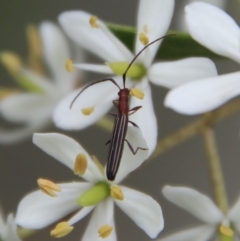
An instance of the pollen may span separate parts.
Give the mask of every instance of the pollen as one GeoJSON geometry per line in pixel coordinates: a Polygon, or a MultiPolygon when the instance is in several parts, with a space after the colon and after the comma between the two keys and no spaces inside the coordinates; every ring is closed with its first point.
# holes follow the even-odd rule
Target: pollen
{"type": "Polygon", "coordinates": [[[226,226],[222,225],[221,224],[219,229],[221,234],[222,234],[229,237],[233,237],[234,235],[234,231],[230,228],[226,226]]]}
{"type": "Polygon", "coordinates": [[[65,236],[70,233],[73,229],[74,227],[69,225],[68,222],[60,222],[62,223],[58,223],[55,228],[56,229],[53,229],[50,233],[51,236],[56,238],[60,238],[65,236]]]}
{"type": "Polygon", "coordinates": [[[70,58],[66,60],[65,65],[66,70],[70,73],[74,71],[73,63],[72,58],[71,60],[70,58]]]}
{"type": "Polygon", "coordinates": [[[11,74],[15,74],[19,72],[22,66],[22,62],[20,57],[16,54],[11,52],[2,52],[0,56],[1,61],[3,64],[8,70],[11,74]]]}
{"type": "Polygon", "coordinates": [[[89,22],[92,28],[99,28],[99,24],[97,22],[98,19],[97,16],[91,16],[89,20],[89,22]]]}
{"type": "Polygon", "coordinates": [[[94,107],[88,107],[90,108],[85,108],[81,110],[83,115],[87,115],[85,116],[91,115],[94,111],[94,107]]]}
{"type": "Polygon", "coordinates": [[[51,181],[45,179],[41,179],[41,178],[37,180],[37,182],[41,191],[48,195],[52,197],[56,197],[57,196],[55,192],[60,192],[61,190],[61,188],[56,184],[51,181]]]}
{"type": "Polygon", "coordinates": [[[131,88],[130,93],[131,95],[137,98],[142,100],[143,99],[145,94],[139,89],[135,88],[131,88]]]}
{"type": "Polygon", "coordinates": [[[145,33],[143,32],[142,31],[139,35],[139,39],[140,41],[143,45],[147,45],[149,43],[149,39],[145,33]]]}
{"type": "Polygon", "coordinates": [[[74,174],[76,175],[80,175],[80,176],[84,175],[84,174],[86,171],[88,163],[87,160],[86,155],[82,153],[81,153],[77,155],[76,158],[74,168],[74,174]]]}
{"type": "Polygon", "coordinates": [[[124,199],[124,195],[120,187],[116,186],[111,186],[111,195],[114,199],[122,201],[124,199]]]}
{"type": "Polygon", "coordinates": [[[111,232],[112,234],[113,227],[108,225],[105,225],[101,226],[98,230],[99,238],[100,236],[103,240],[104,239],[110,236],[111,232]]]}

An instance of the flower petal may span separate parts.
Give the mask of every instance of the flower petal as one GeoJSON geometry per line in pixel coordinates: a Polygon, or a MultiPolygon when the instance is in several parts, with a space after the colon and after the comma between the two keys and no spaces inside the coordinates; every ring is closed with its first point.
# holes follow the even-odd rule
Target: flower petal
{"type": "Polygon", "coordinates": [[[65,68],[65,63],[67,59],[71,57],[66,38],[65,37],[61,31],[56,25],[51,22],[47,21],[44,21],[40,26],[40,31],[43,47],[43,51],[44,51],[43,55],[45,58],[46,62],[49,67],[51,72],[53,76],[53,78],[57,85],[64,90],[65,88],[69,89],[69,85],[71,85],[71,80],[74,76],[74,74],[69,74],[65,68]]]}
{"type": "MultiPolygon", "coordinates": [[[[128,174],[136,169],[146,160],[149,155],[148,154],[148,150],[144,150],[138,149],[137,153],[134,155],[130,149],[126,142],[125,141],[123,153],[121,160],[121,161],[118,172],[115,179],[114,183],[118,183],[122,181],[128,174]]],[[[141,130],[138,127],[128,126],[127,134],[125,139],[129,141],[129,142],[133,148],[134,151],[136,151],[138,147],[146,149],[148,149],[147,143],[143,137],[141,130]]]]}
{"type": "Polygon", "coordinates": [[[51,197],[45,194],[41,191],[36,191],[29,194],[23,198],[18,207],[16,218],[16,223],[24,228],[33,229],[40,229],[47,226],[52,223],[57,221],[63,218],[67,215],[75,211],[81,207],[76,204],[76,199],[85,191],[91,187],[91,183],[66,183],[64,184],[58,184],[62,190],[57,195],[57,197],[51,197]]]}
{"type": "Polygon", "coordinates": [[[17,226],[14,220],[14,218],[13,214],[9,214],[7,218],[6,231],[6,232],[3,236],[2,235],[0,232],[0,238],[2,236],[2,238],[3,241],[21,241],[19,237],[18,238],[17,230],[17,226]]]}
{"type": "Polygon", "coordinates": [[[164,196],[171,202],[176,205],[189,212],[200,220],[209,224],[217,224],[222,220],[223,216],[222,212],[219,210],[209,197],[193,189],[185,187],[179,187],[165,186],[162,191],[164,196]]]}
{"type": "Polygon", "coordinates": [[[206,58],[196,58],[188,58],[181,60],[174,61],[168,62],[163,62],[154,64],[150,67],[148,76],[151,82],[158,85],[168,88],[173,88],[177,86],[185,83],[191,81],[204,78],[215,76],[217,75],[217,70],[215,65],[210,59],[206,58]]]}
{"type": "Polygon", "coordinates": [[[232,98],[240,94],[240,89],[239,85],[240,81],[240,72],[234,72],[236,73],[227,74],[210,78],[200,80],[184,84],[170,91],[167,95],[164,102],[164,106],[171,108],[177,112],[184,114],[191,115],[203,113],[209,111],[219,107],[223,104],[228,101],[232,98]]]}
{"type": "Polygon", "coordinates": [[[103,240],[110,241],[115,241],[117,240],[116,235],[113,212],[113,201],[111,198],[107,198],[107,199],[98,204],[95,209],[93,213],[90,221],[82,239],[82,241],[90,241],[88,240],[95,241],[102,241],[103,239],[99,236],[98,231],[98,230],[101,226],[108,225],[112,227],[113,227],[112,233],[106,238],[103,240]]]}
{"type": "Polygon", "coordinates": [[[227,216],[228,216],[229,220],[233,223],[234,223],[234,227],[236,228],[239,233],[240,233],[240,196],[234,205],[230,210],[227,216]]]}
{"type": "Polygon", "coordinates": [[[102,21],[98,20],[97,24],[99,25],[99,28],[91,28],[89,21],[92,16],[89,13],[81,11],[69,11],[62,13],[59,17],[59,21],[61,25],[70,38],[72,39],[84,48],[103,59],[109,61],[131,61],[132,55],[128,49],[107,29],[102,21]]]}
{"type": "Polygon", "coordinates": [[[74,215],[68,220],[68,223],[70,226],[74,224],[79,221],[87,215],[93,210],[95,206],[91,206],[89,207],[84,207],[74,215]]]}
{"type": "MultiPolygon", "coordinates": [[[[149,42],[153,41],[158,38],[163,36],[167,31],[171,22],[172,17],[174,9],[174,0],[150,0],[152,1],[146,0],[141,0],[139,4],[138,12],[137,27],[137,37],[135,47],[135,52],[136,54],[144,47],[139,40],[139,35],[142,31],[146,34],[149,39],[149,42]]],[[[159,43],[155,43],[146,50],[143,54],[139,56],[139,60],[143,61],[147,66],[151,63],[156,53],[158,48],[161,41],[157,42],[159,43]]]]}
{"type": "Polygon", "coordinates": [[[101,172],[97,166],[93,161],[86,151],[83,149],[81,145],[71,138],[62,134],[54,133],[41,134],[35,133],[33,136],[33,143],[36,145],[48,154],[60,162],[68,167],[73,170],[76,158],[78,154],[82,153],[86,156],[87,160],[87,168],[86,172],[81,176],[86,180],[93,182],[98,182],[104,178],[101,172]]]}
{"type": "MultiPolygon", "coordinates": [[[[81,88],[73,92],[63,99],[56,108],[53,115],[53,119],[56,125],[60,128],[68,130],[77,130],[85,128],[90,125],[94,123],[104,115],[106,114],[108,110],[112,107],[112,101],[119,98],[117,97],[118,90],[116,86],[108,81],[106,82],[100,83],[92,86],[87,89],[78,97],[72,106],[72,108],[70,108],[71,103],[78,94],[84,87],[81,88]],[[89,115],[83,115],[82,110],[86,108],[93,108],[93,112],[89,115]]],[[[122,81],[120,77],[114,77],[115,81],[119,83],[122,81]]]]}
{"type": "Polygon", "coordinates": [[[213,235],[215,231],[215,228],[209,225],[202,225],[204,226],[200,226],[193,228],[186,229],[167,236],[163,238],[158,239],[157,241],[194,241],[205,241],[210,239],[213,235]]]}
{"type": "Polygon", "coordinates": [[[73,64],[74,67],[82,70],[85,70],[93,72],[108,74],[112,74],[113,73],[111,69],[107,66],[106,65],[94,64],[73,64]]]}
{"type": "Polygon", "coordinates": [[[145,231],[148,236],[155,239],[164,226],[164,222],[161,208],[159,204],[153,199],[149,196],[145,194],[129,188],[121,186],[122,191],[124,196],[124,200],[122,201],[115,200],[116,203],[124,213],[130,217],[135,223],[138,226],[145,231]]]}
{"type": "Polygon", "coordinates": [[[226,13],[222,10],[210,4],[200,2],[196,2],[189,5],[185,7],[187,26],[188,24],[189,31],[193,38],[200,43],[210,49],[214,52],[221,55],[228,57],[240,63],[240,41],[239,43],[240,35],[240,29],[236,22],[226,13]]]}
{"type": "Polygon", "coordinates": [[[17,123],[26,122],[28,123],[33,121],[31,120],[36,120],[41,119],[41,120],[50,118],[53,107],[55,105],[55,101],[52,101],[51,97],[47,95],[41,94],[19,93],[21,94],[16,94],[9,97],[3,100],[0,105],[0,112],[3,117],[8,120],[17,123]]]}
{"type": "Polygon", "coordinates": [[[149,147],[148,155],[150,156],[154,150],[156,146],[157,140],[157,122],[155,114],[153,107],[151,92],[151,88],[146,79],[141,83],[134,86],[136,88],[140,89],[145,95],[143,101],[135,97],[131,97],[130,108],[133,108],[137,106],[142,106],[142,108],[137,111],[129,117],[129,119],[138,125],[142,132],[144,138],[147,143],[148,149],[149,147]]]}

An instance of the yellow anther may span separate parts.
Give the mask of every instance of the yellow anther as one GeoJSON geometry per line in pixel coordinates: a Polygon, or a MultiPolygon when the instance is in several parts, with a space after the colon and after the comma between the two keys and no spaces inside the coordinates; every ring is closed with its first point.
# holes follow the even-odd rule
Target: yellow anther
{"type": "Polygon", "coordinates": [[[84,175],[85,172],[87,168],[87,164],[88,166],[86,155],[82,153],[81,153],[77,155],[76,158],[74,168],[74,174],[76,175],[80,175],[80,176],[84,175]]]}
{"type": "Polygon", "coordinates": [[[98,230],[99,238],[100,236],[103,240],[104,239],[110,236],[111,232],[112,234],[113,227],[108,225],[105,225],[101,226],[98,230]]]}
{"type": "Polygon", "coordinates": [[[19,93],[19,91],[15,89],[11,89],[2,87],[0,87],[0,100],[2,100],[12,95],[19,93]]]}
{"type": "Polygon", "coordinates": [[[86,115],[87,116],[93,113],[94,111],[94,107],[88,107],[90,108],[85,108],[81,110],[83,115],[86,115]]]}
{"type": "Polygon", "coordinates": [[[16,54],[11,52],[2,52],[0,56],[1,61],[3,64],[8,70],[11,74],[17,74],[20,70],[22,66],[22,62],[20,57],[16,54]]]}
{"type": "Polygon", "coordinates": [[[52,197],[56,197],[57,196],[55,192],[60,192],[61,190],[61,188],[56,184],[51,181],[44,179],[38,179],[37,182],[39,186],[39,187],[41,190],[42,191],[46,194],[52,197]]]}
{"type": "Polygon", "coordinates": [[[221,234],[222,234],[229,237],[233,237],[234,235],[234,231],[230,228],[226,226],[222,225],[221,224],[219,229],[221,234]]]}
{"type": "Polygon", "coordinates": [[[99,28],[99,24],[97,22],[98,19],[97,16],[91,16],[89,20],[89,22],[92,28],[99,28]]]}
{"type": "Polygon", "coordinates": [[[137,98],[142,100],[143,99],[145,94],[144,95],[144,91],[143,93],[140,89],[135,88],[131,88],[130,93],[131,95],[137,98]]]}
{"type": "Polygon", "coordinates": [[[26,30],[28,42],[29,47],[29,51],[30,57],[35,58],[40,58],[42,55],[42,45],[40,35],[38,29],[33,25],[28,25],[26,30]]]}
{"type": "Polygon", "coordinates": [[[74,71],[74,68],[72,64],[73,64],[72,58],[71,60],[70,58],[66,60],[65,64],[66,70],[70,73],[74,71]]]}
{"type": "Polygon", "coordinates": [[[122,201],[124,199],[124,195],[120,187],[116,186],[111,186],[111,196],[115,199],[122,201]]]}
{"type": "Polygon", "coordinates": [[[143,32],[142,31],[139,35],[139,39],[140,41],[143,45],[147,45],[149,43],[149,39],[145,33],[143,32]]]}
{"type": "Polygon", "coordinates": [[[74,227],[69,225],[68,222],[60,222],[62,223],[58,223],[55,228],[56,229],[53,229],[50,233],[51,236],[56,238],[60,238],[65,236],[70,233],[73,229],[74,227]]]}

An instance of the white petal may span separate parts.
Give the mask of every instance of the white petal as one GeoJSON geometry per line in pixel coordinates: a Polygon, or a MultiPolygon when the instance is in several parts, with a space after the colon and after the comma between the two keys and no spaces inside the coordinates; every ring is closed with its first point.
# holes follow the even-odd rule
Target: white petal
{"type": "Polygon", "coordinates": [[[51,114],[51,112],[55,104],[56,103],[51,101],[51,97],[47,95],[41,94],[20,93],[22,94],[16,94],[9,97],[3,100],[0,105],[0,112],[3,117],[8,120],[14,122],[18,123],[25,122],[32,122],[32,120],[50,118],[51,114]]]}
{"type": "Polygon", "coordinates": [[[91,184],[87,183],[67,183],[65,184],[57,184],[61,187],[61,192],[57,193],[57,197],[51,197],[45,194],[41,191],[36,191],[27,195],[23,199],[19,204],[16,216],[16,223],[24,228],[33,229],[40,229],[49,225],[50,224],[59,220],[70,214],[80,208],[76,203],[77,198],[85,191],[91,187],[91,184]]]}
{"type": "MultiPolygon", "coordinates": [[[[73,92],[63,99],[56,108],[53,115],[53,119],[56,125],[60,128],[68,130],[77,130],[85,128],[90,125],[94,123],[107,113],[109,109],[113,106],[112,101],[118,98],[117,94],[119,89],[113,84],[109,81],[101,83],[91,86],[82,93],[76,100],[70,110],[70,105],[74,99],[83,88],[83,87],[73,92]],[[94,112],[89,115],[84,115],[81,110],[86,108],[94,108],[94,112]]],[[[120,81],[120,77],[118,78],[113,78],[118,82],[120,81]]]]}
{"type": "MultiPolygon", "coordinates": [[[[3,236],[3,241],[21,241],[19,237],[18,238],[17,230],[17,226],[14,220],[13,214],[9,214],[7,220],[6,232],[3,236]]],[[[0,235],[1,237],[1,233],[0,235]]]]}
{"type": "Polygon", "coordinates": [[[210,239],[213,235],[215,231],[215,228],[209,225],[202,225],[204,226],[200,226],[193,228],[191,228],[177,232],[173,234],[167,236],[163,238],[158,239],[157,241],[206,241],[210,239]]]}
{"type": "Polygon", "coordinates": [[[59,21],[63,28],[71,39],[72,39],[77,43],[84,48],[100,57],[105,60],[110,61],[129,61],[132,57],[132,55],[128,49],[107,29],[102,21],[98,20],[99,28],[92,28],[89,23],[90,17],[93,16],[88,13],[81,11],[71,11],[63,13],[59,16],[59,21]]]}
{"type": "Polygon", "coordinates": [[[71,83],[70,84],[71,77],[72,79],[74,75],[68,73],[65,67],[65,63],[67,59],[71,57],[66,38],[65,37],[59,28],[55,24],[45,21],[47,22],[43,22],[40,26],[40,31],[43,47],[43,55],[50,70],[53,76],[54,81],[62,88],[67,88],[71,83]]]}
{"type": "Polygon", "coordinates": [[[234,223],[234,226],[237,230],[239,234],[240,232],[240,196],[234,205],[230,210],[227,216],[228,216],[229,220],[233,223],[234,223]]]}
{"type": "Polygon", "coordinates": [[[189,212],[200,220],[209,224],[213,224],[217,225],[222,220],[223,216],[222,212],[219,210],[209,197],[193,189],[185,187],[179,187],[165,186],[162,191],[164,196],[171,202],[185,210],[189,212]]]}
{"type": "MultiPolygon", "coordinates": [[[[148,150],[143,150],[139,149],[135,155],[132,152],[126,142],[125,141],[123,153],[121,160],[121,162],[114,183],[118,183],[122,181],[128,174],[136,169],[146,160],[149,155],[148,154],[148,150]]],[[[126,138],[129,142],[133,148],[135,152],[139,146],[140,147],[146,149],[148,148],[147,144],[144,138],[140,129],[136,127],[130,126],[128,126],[128,128],[126,138]]]]}
{"type": "Polygon", "coordinates": [[[164,106],[171,108],[177,112],[184,114],[191,115],[203,113],[214,109],[219,107],[228,101],[232,98],[240,94],[240,72],[234,72],[236,73],[227,74],[215,77],[200,80],[184,84],[170,91],[167,95],[164,101],[164,106]]]}
{"type": "Polygon", "coordinates": [[[115,200],[116,203],[124,213],[130,217],[135,223],[138,226],[145,231],[148,236],[152,238],[156,238],[157,236],[162,230],[164,226],[164,222],[161,208],[159,204],[153,199],[149,196],[145,194],[132,189],[121,186],[122,192],[123,190],[124,200],[122,201],[115,200]]]}
{"type": "Polygon", "coordinates": [[[97,205],[93,213],[90,221],[82,239],[80,240],[85,241],[101,241],[103,240],[100,236],[99,238],[98,230],[101,226],[106,225],[113,227],[112,233],[111,233],[109,237],[105,238],[104,240],[109,241],[115,241],[117,240],[116,235],[113,212],[113,201],[110,197],[97,205]]]}
{"type": "Polygon", "coordinates": [[[143,100],[141,100],[135,97],[131,97],[130,108],[133,108],[137,106],[142,106],[142,108],[137,111],[129,117],[129,119],[138,125],[142,132],[143,136],[147,143],[148,149],[149,147],[148,155],[150,156],[154,150],[156,146],[157,140],[157,122],[155,114],[153,107],[151,92],[151,88],[147,81],[148,80],[143,80],[142,83],[135,85],[134,87],[138,88],[142,91],[143,91],[145,95],[143,100]]]}
{"type": "MultiPolygon", "coordinates": [[[[152,1],[146,0],[141,0],[139,6],[138,12],[137,27],[137,36],[135,48],[135,53],[137,53],[144,47],[139,40],[139,32],[147,32],[146,34],[149,38],[149,42],[153,41],[158,38],[164,36],[169,27],[173,13],[174,9],[174,0],[150,0],[152,1]]],[[[139,56],[139,60],[141,60],[148,66],[152,61],[156,53],[158,48],[161,41],[157,42],[159,43],[155,43],[146,50],[143,54],[139,56]]]]}
{"type": "Polygon", "coordinates": [[[212,5],[205,3],[196,2],[189,5],[185,7],[187,25],[190,33],[194,39],[214,52],[221,55],[228,57],[240,63],[240,28],[232,18],[231,16],[230,16],[222,10],[212,5]]]}
{"type": "Polygon", "coordinates": [[[94,64],[73,64],[74,67],[82,70],[85,70],[93,72],[108,74],[113,74],[112,70],[107,66],[106,65],[94,64]]]}
{"type": "Polygon", "coordinates": [[[68,220],[68,224],[71,225],[72,225],[79,221],[87,215],[93,210],[95,206],[91,206],[89,207],[84,207],[73,216],[68,220]]]}
{"type": "Polygon", "coordinates": [[[78,154],[82,153],[86,156],[88,163],[86,171],[82,177],[87,180],[91,182],[96,182],[100,181],[104,178],[102,174],[99,169],[88,154],[82,147],[81,145],[71,138],[62,134],[54,133],[41,134],[35,133],[33,136],[33,143],[60,162],[68,167],[73,170],[76,158],[78,154]]]}
{"type": "Polygon", "coordinates": [[[169,88],[172,88],[190,81],[192,81],[204,78],[215,76],[217,75],[217,70],[215,65],[210,59],[206,58],[196,58],[188,58],[181,60],[174,61],[168,62],[163,62],[154,64],[150,67],[148,76],[150,81],[158,85],[169,88]]]}

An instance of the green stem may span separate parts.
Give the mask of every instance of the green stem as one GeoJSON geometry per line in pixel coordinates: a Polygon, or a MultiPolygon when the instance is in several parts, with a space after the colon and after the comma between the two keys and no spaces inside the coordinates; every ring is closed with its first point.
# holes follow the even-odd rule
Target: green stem
{"type": "Polygon", "coordinates": [[[210,170],[210,174],[212,179],[212,181],[215,197],[216,202],[218,206],[223,212],[223,213],[227,213],[228,209],[228,204],[226,192],[224,182],[221,166],[220,159],[218,153],[214,135],[212,127],[207,126],[209,127],[204,128],[202,132],[204,139],[205,146],[208,157],[209,166],[210,170]]]}

